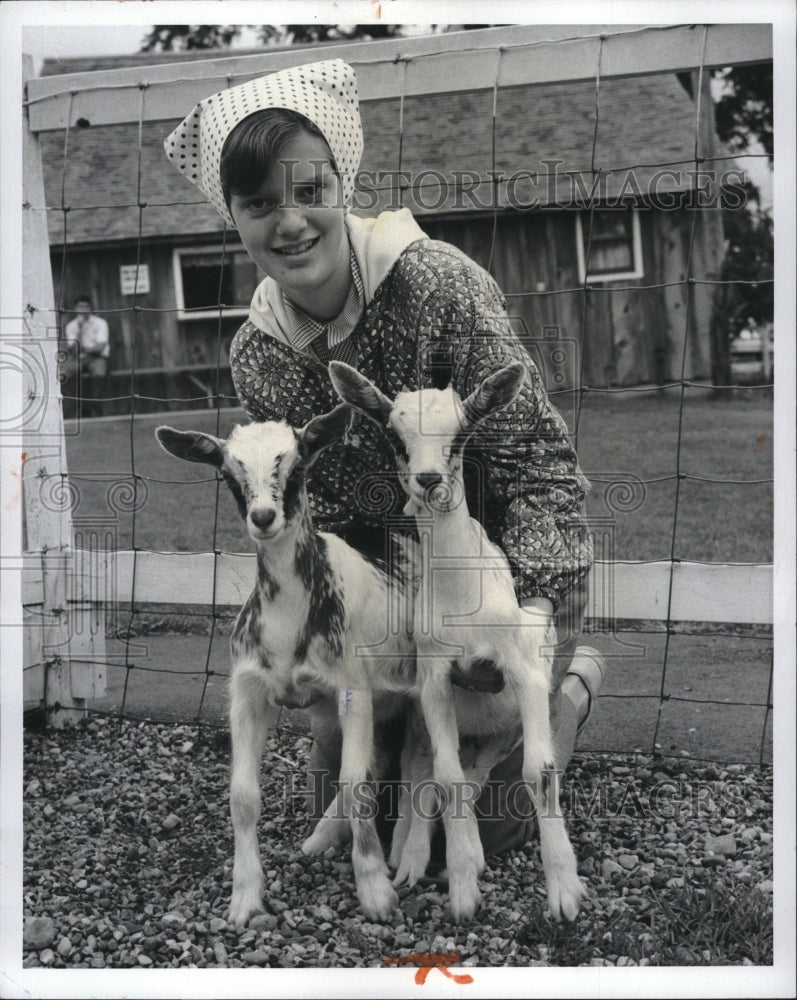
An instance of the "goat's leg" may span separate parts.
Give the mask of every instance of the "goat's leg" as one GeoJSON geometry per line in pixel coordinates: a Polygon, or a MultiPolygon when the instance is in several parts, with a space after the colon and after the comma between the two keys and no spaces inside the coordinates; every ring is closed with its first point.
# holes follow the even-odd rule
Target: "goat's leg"
{"type": "Polygon", "coordinates": [[[391,867],[395,869],[399,867],[401,856],[412,822],[412,780],[413,760],[417,750],[416,738],[418,710],[411,704],[408,710],[400,762],[400,779],[397,808],[398,817],[394,825],[389,862],[391,867]]]}
{"type": "Polygon", "coordinates": [[[533,660],[518,665],[508,673],[515,690],[523,724],[524,741],[523,778],[529,789],[537,812],[543,868],[545,873],[550,910],[554,919],[575,919],[585,890],[578,876],[576,860],[558,801],[558,773],[554,761],[554,751],[550,725],[548,676],[540,664],[533,660]]]}
{"type": "Polygon", "coordinates": [[[459,741],[454,699],[448,676],[448,665],[439,660],[423,661],[419,654],[418,663],[418,677],[424,719],[432,742],[435,780],[439,783],[443,798],[443,820],[446,837],[446,855],[449,880],[449,897],[454,919],[469,919],[477,910],[481,897],[478,885],[478,876],[484,868],[484,858],[478,833],[478,825],[471,803],[464,800],[465,778],[459,758],[459,741]]]}
{"type": "Polygon", "coordinates": [[[395,834],[391,861],[395,867],[394,885],[406,884],[412,886],[425,874],[430,860],[432,834],[439,811],[439,798],[436,784],[433,779],[433,767],[431,749],[428,743],[428,735],[424,732],[415,732],[410,751],[408,779],[409,789],[405,798],[405,805],[408,816],[406,837],[397,852],[395,834]]]}
{"type": "MultiPolygon", "coordinates": [[[[465,788],[471,791],[474,804],[478,800],[493,768],[508,757],[523,740],[522,726],[518,725],[506,731],[480,740],[472,760],[462,766],[465,777],[465,788]]],[[[477,825],[475,830],[468,824],[469,835],[478,837],[477,850],[482,850],[481,842],[477,825]]]]}
{"type": "Polygon", "coordinates": [[[243,929],[250,916],[262,908],[263,876],[257,837],[257,825],[261,810],[260,769],[262,754],[270,726],[276,721],[277,710],[267,702],[262,683],[258,675],[259,668],[233,668],[230,689],[230,715],[232,751],[230,806],[234,837],[233,887],[229,918],[239,930],[243,929]]]}
{"type": "Polygon", "coordinates": [[[371,690],[365,686],[363,689],[342,691],[341,710],[341,725],[343,737],[340,782],[345,812],[350,818],[352,837],[352,861],[359,900],[367,917],[372,920],[386,920],[398,904],[398,898],[392,886],[375,824],[376,802],[366,791],[374,792],[368,781],[368,773],[373,750],[373,710],[371,690]]]}

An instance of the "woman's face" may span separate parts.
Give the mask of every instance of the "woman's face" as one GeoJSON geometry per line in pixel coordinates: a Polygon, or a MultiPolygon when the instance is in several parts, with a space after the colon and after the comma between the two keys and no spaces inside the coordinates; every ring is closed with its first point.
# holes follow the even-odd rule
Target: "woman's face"
{"type": "Polygon", "coordinates": [[[230,199],[230,211],[247,252],[259,267],[282,287],[285,294],[307,313],[319,319],[333,318],[343,306],[350,283],[349,251],[340,181],[335,173],[329,148],[321,137],[303,131],[285,145],[281,159],[274,163],[256,192],[245,195],[232,192],[230,199]]]}

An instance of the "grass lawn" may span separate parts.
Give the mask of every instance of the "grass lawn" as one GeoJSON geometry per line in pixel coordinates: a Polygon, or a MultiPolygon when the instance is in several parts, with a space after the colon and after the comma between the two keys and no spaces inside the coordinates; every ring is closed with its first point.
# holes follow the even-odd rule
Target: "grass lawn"
{"type": "MultiPolygon", "coordinates": [[[[716,400],[705,389],[691,388],[686,391],[678,466],[679,389],[650,393],[588,394],[583,405],[578,444],[581,465],[593,485],[588,508],[596,527],[598,558],[669,559],[673,534],[676,491],[679,495],[674,554],[681,559],[721,562],[768,562],[772,560],[773,489],[771,482],[745,484],[681,480],[678,492],[677,472],[707,480],[770,480],[773,473],[773,420],[771,399],[761,392],[739,392],[731,400],[716,400]]],[[[171,459],[158,447],[152,431],[160,423],[215,432],[217,416],[212,410],[113,418],[67,424],[67,457],[69,472],[79,500],[73,514],[77,524],[106,524],[116,535],[118,546],[170,551],[249,551],[251,547],[231,496],[223,486],[218,488],[212,470],[171,459]],[[131,497],[131,470],[143,479],[136,498],[131,497]]],[[[224,436],[233,424],[245,420],[240,409],[221,410],[219,433],[224,436]]]]}

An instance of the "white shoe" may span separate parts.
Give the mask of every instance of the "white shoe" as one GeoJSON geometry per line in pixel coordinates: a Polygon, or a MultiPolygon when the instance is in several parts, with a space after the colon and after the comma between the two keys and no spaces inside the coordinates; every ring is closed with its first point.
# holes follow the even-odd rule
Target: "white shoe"
{"type": "Polygon", "coordinates": [[[586,696],[574,700],[578,707],[578,715],[577,736],[581,734],[588,721],[605,675],[605,664],[602,654],[594,648],[586,646],[579,646],[574,652],[573,659],[565,677],[573,676],[580,682],[579,688],[586,696]],[[585,705],[580,705],[583,700],[585,705]]]}

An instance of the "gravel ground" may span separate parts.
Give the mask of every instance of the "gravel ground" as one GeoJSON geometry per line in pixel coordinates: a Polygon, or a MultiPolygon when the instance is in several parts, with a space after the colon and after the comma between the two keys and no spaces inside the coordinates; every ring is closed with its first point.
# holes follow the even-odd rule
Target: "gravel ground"
{"type": "Polygon", "coordinates": [[[370,923],[358,908],[349,856],[303,858],[298,847],[309,828],[301,799],[294,799],[294,815],[283,815],[283,788],[301,789],[311,740],[286,728],[270,740],[263,776],[265,803],[259,834],[267,887],[267,910],[240,936],[225,921],[231,885],[232,839],[227,796],[229,742],[225,732],[96,718],[72,730],[26,735],[24,827],[24,966],[60,968],[382,967],[388,959],[417,954],[458,952],[463,966],[668,965],[769,964],[772,960],[772,786],[770,769],[634,756],[577,755],[570,768],[563,803],[589,897],[574,925],[555,925],[547,915],[537,844],[490,861],[482,881],[484,901],[475,921],[456,926],[447,911],[446,884],[431,881],[400,893],[402,904],[389,925],[370,923]]]}

